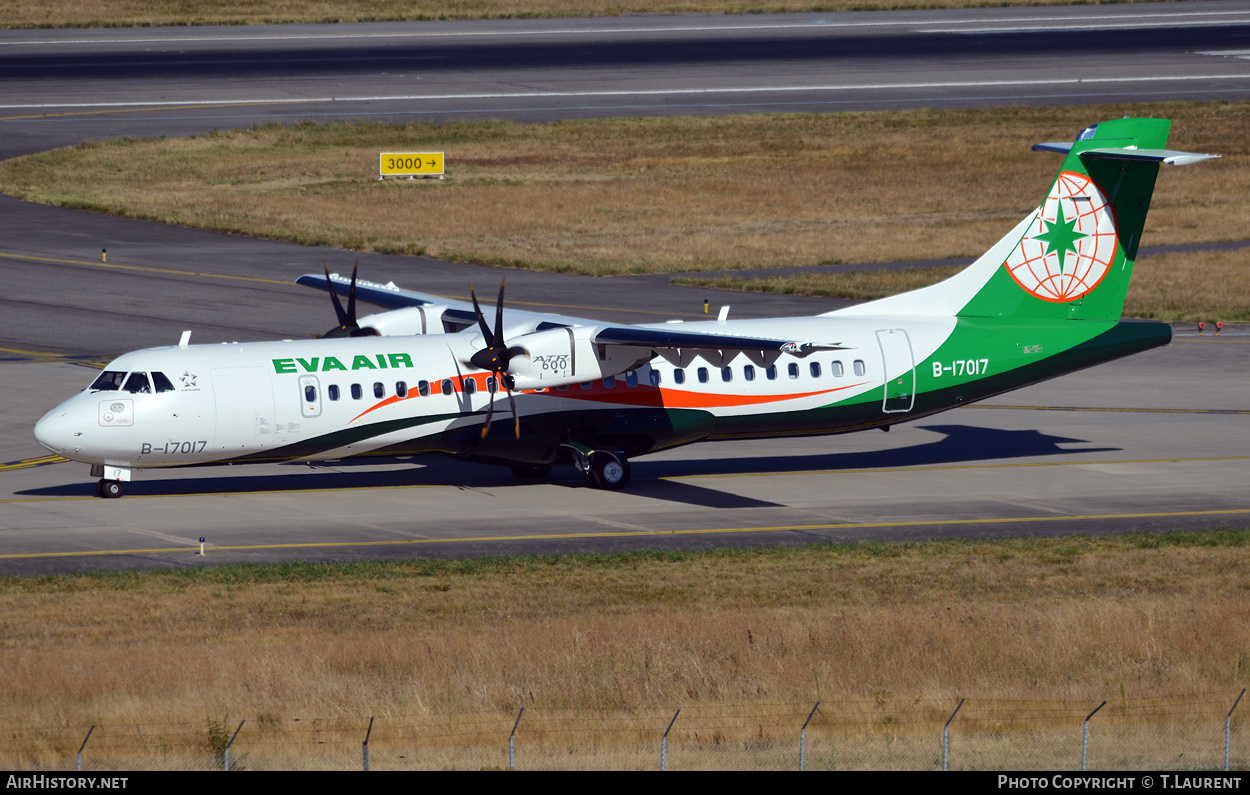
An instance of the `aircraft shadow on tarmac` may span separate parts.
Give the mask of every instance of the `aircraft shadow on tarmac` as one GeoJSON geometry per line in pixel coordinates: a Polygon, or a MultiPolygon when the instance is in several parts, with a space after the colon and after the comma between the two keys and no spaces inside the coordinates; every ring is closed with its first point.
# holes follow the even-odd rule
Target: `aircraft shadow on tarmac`
{"type": "MultiPolygon", "coordinates": [[[[632,462],[633,479],[625,494],[712,508],[777,507],[772,503],[664,478],[761,473],[765,474],[823,470],[868,471],[875,469],[958,464],[1027,458],[1070,456],[1119,450],[1109,447],[1066,449],[1059,445],[1086,444],[1086,440],[1049,435],[1036,430],[1008,430],[962,425],[933,425],[920,428],[942,434],[942,439],[912,446],[866,451],[803,455],[650,461],[643,459],[632,462]]],[[[535,482],[519,480],[505,469],[441,457],[421,457],[424,467],[411,468],[411,458],[358,458],[305,467],[293,465],[290,472],[279,474],[190,477],[162,480],[139,480],[127,485],[127,493],[138,496],[190,496],[217,493],[242,494],[281,491],[306,491],[387,487],[442,486],[473,490],[532,486],[535,482]],[[351,469],[382,464],[397,465],[394,469],[364,472],[351,469]]],[[[84,481],[17,492],[20,496],[75,497],[93,494],[94,482],[84,481]]],[[[583,481],[571,467],[555,469],[549,483],[561,487],[583,487],[583,481]]]]}

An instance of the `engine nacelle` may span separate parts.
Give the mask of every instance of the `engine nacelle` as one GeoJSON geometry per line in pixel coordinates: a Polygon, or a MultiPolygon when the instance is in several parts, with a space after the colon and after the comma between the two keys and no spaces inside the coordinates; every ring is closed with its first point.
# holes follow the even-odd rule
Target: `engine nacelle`
{"type": "Polygon", "coordinates": [[[513,378],[516,389],[542,389],[574,384],[617,375],[641,366],[653,358],[653,351],[649,348],[593,344],[591,338],[598,329],[595,325],[570,328],[555,328],[524,335],[507,340],[510,347],[522,347],[526,353],[520,353],[512,357],[508,366],[508,373],[513,378]]]}
{"type": "Polygon", "coordinates": [[[424,305],[401,308],[378,313],[358,320],[360,328],[373,328],[382,336],[392,336],[438,334],[446,333],[441,318],[446,306],[424,305]]]}

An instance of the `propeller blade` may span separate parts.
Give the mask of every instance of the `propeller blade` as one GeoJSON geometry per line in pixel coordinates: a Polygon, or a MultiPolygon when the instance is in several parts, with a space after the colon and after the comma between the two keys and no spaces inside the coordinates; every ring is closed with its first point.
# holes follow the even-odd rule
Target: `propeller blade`
{"type": "Polygon", "coordinates": [[[501,348],[505,345],[504,341],[503,324],[503,312],[504,290],[506,283],[506,278],[501,281],[501,287],[498,295],[495,322],[494,340],[501,348]]]}
{"type": "Polygon", "coordinates": [[[500,381],[503,381],[508,397],[514,421],[514,432],[515,438],[519,439],[519,416],[517,412],[516,404],[511,390],[506,381],[502,376],[500,381]]]}
{"type": "Polygon", "coordinates": [[[327,288],[331,297],[340,328],[347,328],[347,314],[344,310],[337,294],[330,280],[330,276],[328,272],[328,266],[323,259],[323,267],[326,277],[327,288]]]}
{"type": "Polygon", "coordinates": [[[494,404],[493,395],[490,395],[488,402],[488,408],[486,421],[481,431],[481,438],[484,439],[487,435],[491,426],[493,415],[493,406],[494,404]]]}
{"type": "Polygon", "coordinates": [[[355,310],[357,273],[359,264],[358,258],[354,264],[348,298],[347,315],[347,323],[345,324],[350,330],[354,331],[358,329],[358,325],[356,321],[356,308],[355,310]]]}
{"type": "Polygon", "coordinates": [[[483,336],[484,342],[488,349],[494,346],[494,341],[492,333],[485,321],[472,285],[470,282],[470,293],[475,312],[476,318],[483,336]]]}

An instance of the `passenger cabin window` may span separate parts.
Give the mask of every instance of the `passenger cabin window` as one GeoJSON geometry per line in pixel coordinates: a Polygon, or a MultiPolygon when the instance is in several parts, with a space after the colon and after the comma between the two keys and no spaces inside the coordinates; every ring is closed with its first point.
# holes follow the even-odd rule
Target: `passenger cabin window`
{"type": "Polygon", "coordinates": [[[152,372],[151,377],[157,393],[169,392],[176,391],[170,380],[161,372],[152,372]]]}
{"type": "Polygon", "coordinates": [[[375,382],[373,385],[373,391],[374,397],[379,399],[385,397],[385,387],[383,383],[379,382],[375,382]]]}
{"type": "Polygon", "coordinates": [[[844,373],[843,364],[839,361],[832,361],[830,367],[832,377],[842,377],[844,373]]]}
{"type": "Polygon", "coordinates": [[[788,363],[788,375],[790,379],[797,379],[799,375],[799,368],[797,363],[788,363]]]}
{"type": "Polygon", "coordinates": [[[471,378],[465,378],[463,381],[463,389],[466,394],[475,394],[477,391],[477,383],[475,379],[471,378]]]}
{"type": "Polygon", "coordinates": [[[853,367],[855,375],[859,376],[863,376],[866,371],[865,362],[862,360],[855,360],[853,363],[853,367]]]}
{"type": "Polygon", "coordinates": [[[122,383],[125,381],[126,371],[104,371],[93,383],[88,389],[98,391],[115,391],[121,388],[122,383]]]}
{"type": "Polygon", "coordinates": [[[399,398],[403,398],[407,397],[408,390],[406,382],[402,381],[398,381],[396,384],[396,394],[399,398]]]}
{"type": "Polygon", "coordinates": [[[352,384],[350,388],[351,396],[353,399],[358,400],[362,399],[363,393],[362,386],[359,384],[352,384]]]}
{"type": "Polygon", "coordinates": [[[418,383],[418,394],[423,397],[430,395],[430,385],[428,381],[424,380],[420,380],[418,383]]]}
{"type": "Polygon", "coordinates": [[[569,389],[569,385],[565,384],[563,385],[559,385],[557,388],[558,391],[566,391],[569,389]]]}
{"type": "Polygon", "coordinates": [[[683,384],[685,380],[685,373],[684,369],[679,368],[674,370],[674,382],[677,384],[683,384]]]}
{"type": "Polygon", "coordinates": [[[124,391],[132,393],[141,393],[146,394],[151,392],[151,390],[146,373],[139,372],[131,373],[124,386],[124,391]]]}
{"type": "Polygon", "coordinates": [[[744,372],[743,370],[744,380],[751,381],[755,380],[755,367],[749,364],[744,366],[744,372]]]}
{"type": "Polygon", "coordinates": [[[304,394],[305,402],[311,404],[315,404],[317,399],[316,391],[316,387],[310,384],[304,387],[304,394]]]}
{"type": "Polygon", "coordinates": [[[812,378],[819,378],[821,375],[821,366],[819,362],[811,362],[809,365],[809,370],[812,378]]]}
{"type": "Polygon", "coordinates": [[[709,375],[707,367],[700,367],[697,371],[698,381],[701,383],[707,383],[709,380],[709,375]]]}
{"type": "Polygon", "coordinates": [[[766,376],[768,380],[776,380],[777,376],[777,369],[775,365],[770,365],[766,370],[766,376]]]}
{"type": "Polygon", "coordinates": [[[610,376],[603,379],[604,388],[611,389],[615,387],[615,376],[610,376]]]}
{"type": "Polygon", "coordinates": [[[486,388],[488,393],[493,394],[497,393],[498,389],[498,385],[496,377],[490,375],[486,380],[486,388]]]}
{"type": "Polygon", "coordinates": [[[661,381],[661,375],[658,370],[652,369],[650,373],[649,379],[652,386],[660,387],[661,381]]]}
{"type": "Polygon", "coordinates": [[[592,388],[592,382],[586,381],[588,382],[582,382],[579,386],[584,390],[588,390],[592,388]]]}
{"type": "Polygon", "coordinates": [[[453,391],[453,385],[450,379],[444,379],[441,383],[441,393],[448,396],[452,395],[453,391]]]}
{"type": "Polygon", "coordinates": [[[728,382],[732,381],[733,376],[731,367],[726,366],[721,368],[721,377],[723,382],[728,382]]]}
{"type": "Polygon", "coordinates": [[[340,397],[340,388],[336,385],[329,385],[327,388],[327,394],[330,401],[337,401],[340,397]]]}
{"type": "Polygon", "coordinates": [[[625,379],[627,388],[637,387],[638,381],[637,371],[630,371],[626,373],[625,379]]]}

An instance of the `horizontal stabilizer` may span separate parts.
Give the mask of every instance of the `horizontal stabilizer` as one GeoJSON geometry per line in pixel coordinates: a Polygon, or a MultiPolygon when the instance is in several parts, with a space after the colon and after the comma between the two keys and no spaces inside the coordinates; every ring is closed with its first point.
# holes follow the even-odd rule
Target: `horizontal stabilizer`
{"type": "Polygon", "coordinates": [[[1186,165],[1202,162],[1221,157],[1216,155],[1160,149],[1100,148],[1085,151],[1079,154],[1082,160],[1112,160],[1158,162],[1170,165],[1186,165]]]}
{"type": "MultiPolygon", "coordinates": [[[[1079,156],[1084,160],[1114,160],[1156,162],[1172,165],[1188,165],[1221,157],[1217,155],[1186,152],[1162,149],[1144,149],[1113,147],[1091,149],[1081,152],[1079,156]]],[[[1075,143],[1052,142],[1038,143],[1031,147],[1033,151],[1043,151],[1068,154],[1075,143]]]]}
{"type": "Polygon", "coordinates": [[[729,335],[633,327],[607,327],[596,332],[592,339],[594,343],[604,345],[618,345],[667,349],[693,349],[747,351],[778,351],[798,354],[820,350],[841,350],[845,348],[835,344],[787,341],[775,339],[742,337],[729,335]]]}

